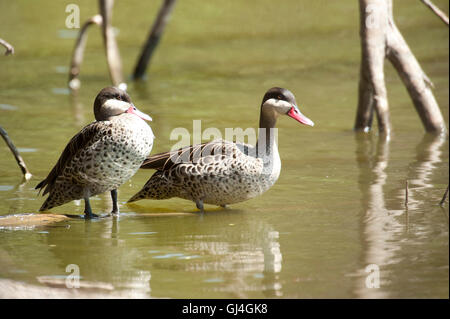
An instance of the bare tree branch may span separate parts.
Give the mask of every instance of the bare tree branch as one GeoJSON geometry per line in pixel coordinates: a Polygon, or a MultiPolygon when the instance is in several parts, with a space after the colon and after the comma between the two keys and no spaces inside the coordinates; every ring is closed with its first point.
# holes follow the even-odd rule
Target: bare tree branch
{"type": "Polygon", "coordinates": [[[387,57],[399,74],[406,87],[423,124],[427,132],[438,134],[445,134],[447,130],[445,122],[431,89],[432,83],[423,71],[394,22],[392,6],[392,0],[359,0],[360,6],[360,30],[362,55],[359,85],[359,95],[357,113],[354,127],[356,131],[369,131],[372,123],[373,112],[376,111],[379,131],[388,137],[391,129],[388,104],[384,76],[384,61],[387,57]]]}
{"type": "Polygon", "coordinates": [[[359,87],[359,95],[357,115],[354,127],[356,131],[369,131],[372,123],[373,111],[375,111],[377,116],[379,132],[388,137],[391,131],[390,117],[389,112],[387,95],[384,77],[384,65],[386,46],[385,36],[387,27],[382,21],[387,13],[379,9],[382,3],[360,0],[360,17],[361,57],[361,65],[359,87]],[[373,21],[367,22],[373,17],[373,21]],[[371,5],[374,9],[369,10],[371,5]]]}
{"type": "Polygon", "coordinates": [[[80,82],[78,78],[87,40],[87,29],[93,24],[101,26],[109,72],[113,85],[126,90],[126,85],[123,79],[121,58],[119,52],[113,29],[111,25],[112,12],[114,0],[99,0],[99,8],[100,14],[94,16],[85,22],[79,33],[72,57],[70,70],[69,73],[69,87],[75,90],[80,87],[80,82]]]}
{"type": "Polygon", "coordinates": [[[449,19],[446,14],[442,11],[429,0],[421,0],[422,2],[423,3],[433,11],[448,27],[449,24],[449,19]]]}
{"type": "Polygon", "coordinates": [[[69,87],[72,89],[78,89],[80,86],[80,82],[78,78],[80,71],[81,66],[83,59],[84,52],[88,36],[87,31],[90,25],[94,24],[101,25],[103,20],[101,15],[99,14],[92,17],[87,21],[85,23],[80,30],[72,57],[71,65],[69,73],[69,87]]]}
{"type": "Polygon", "coordinates": [[[102,28],[102,34],[104,39],[104,43],[106,52],[107,62],[109,67],[109,71],[113,85],[117,87],[122,86],[122,88],[124,84],[122,72],[122,65],[120,56],[119,51],[115,37],[114,32],[111,25],[112,15],[112,11],[114,3],[114,0],[99,0],[100,12],[103,19],[102,28]]]}
{"type": "Polygon", "coordinates": [[[170,15],[177,0],[164,0],[156,19],[153,25],[147,40],[143,48],[139,59],[134,71],[133,78],[136,79],[142,79],[145,73],[152,55],[159,42],[165,27],[167,23],[170,18],[170,15]]]}
{"type": "Polygon", "coordinates": [[[0,45],[4,46],[6,49],[5,55],[10,55],[14,54],[14,47],[6,41],[0,38],[0,45]]]}
{"type": "Polygon", "coordinates": [[[437,102],[431,90],[430,81],[423,70],[398,29],[391,16],[389,19],[390,31],[387,35],[387,40],[388,46],[387,57],[397,71],[407,89],[415,107],[427,132],[442,133],[446,132],[446,127],[445,122],[437,102]]]}
{"type": "Polygon", "coordinates": [[[5,130],[0,126],[0,134],[3,138],[14,156],[23,174],[25,179],[28,180],[30,179],[32,175],[27,168],[23,159],[19,153],[19,152],[15,146],[5,130]]]}

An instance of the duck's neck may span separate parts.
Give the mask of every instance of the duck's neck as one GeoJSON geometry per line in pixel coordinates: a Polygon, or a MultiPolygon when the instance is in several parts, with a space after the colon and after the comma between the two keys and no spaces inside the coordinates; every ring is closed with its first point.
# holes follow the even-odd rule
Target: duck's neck
{"type": "Polygon", "coordinates": [[[258,140],[256,146],[257,158],[267,157],[271,157],[275,153],[277,153],[277,146],[275,141],[275,137],[276,115],[264,111],[264,108],[261,108],[259,127],[258,140]]]}

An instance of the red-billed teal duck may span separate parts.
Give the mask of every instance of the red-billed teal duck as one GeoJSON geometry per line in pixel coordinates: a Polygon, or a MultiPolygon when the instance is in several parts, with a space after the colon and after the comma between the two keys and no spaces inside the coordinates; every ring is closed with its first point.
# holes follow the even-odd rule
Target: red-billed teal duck
{"type": "Polygon", "coordinates": [[[258,141],[255,146],[221,140],[185,147],[177,150],[154,155],[146,159],[141,168],[156,170],[141,190],[128,201],[132,202],[142,199],[165,199],[177,197],[193,201],[203,213],[203,203],[223,206],[244,201],[257,196],[268,190],[276,181],[280,175],[281,164],[274,133],[277,118],[281,115],[287,115],[303,124],[312,126],[315,124],[299,111],[294,95],[287,89],[275,87],[268,90],[264,96],[261,105],[258,141]]]}
{"type": "Polygon", "coordinates": [[[84,199],[85,203],[84,213],[86,218],[98,217],[92,213],[89,201],[90,197],[107,191],[111,192],[113,207],[111,214],[118,215],[119,211],[117,200],[117,188],[134,175],[149,154],[152,148],[154,136],[150,127],[144,120],[151,121],[149,116],[137,110],[126,92],[113,87],[108,87],[101,90],[94,101],[94,112],[96,121],[89,124],[73,137],[65,148],[58,161],[47,177],[37,185],[36,189],[44,190],[43,195],[50,193],[39,211],[45,211],[73,200],[84,199]]]}

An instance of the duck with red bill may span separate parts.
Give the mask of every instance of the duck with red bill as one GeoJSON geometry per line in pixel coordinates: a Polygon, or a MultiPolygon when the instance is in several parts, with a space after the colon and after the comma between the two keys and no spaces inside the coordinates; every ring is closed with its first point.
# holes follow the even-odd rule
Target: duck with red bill
{"type": "Polygon", "coordinates": [[[154,173],[140,191],[133,196],[128,202],[133,202],[144,199],[162,200],[177,197],[192,201],[202,213],[204,209],[204,204],[223,206],[242,202],[260,195],[272,187],[278,179],[281,169],[281,163],[274,131],[278,119],[286,115],[305,125],[314,126],[313,122],[299,111],[293,93],[285,88],[273,87],[266,92],[261,103],[260,110],[259,133],[256,145],[252,145],[218,139],[206,143],[193,145],[153,155],[147,158],[141,167],[145,169],[155,169],[154,173]],[[201,154],[201,159],[193,161],[194,154],[201,154]]]}

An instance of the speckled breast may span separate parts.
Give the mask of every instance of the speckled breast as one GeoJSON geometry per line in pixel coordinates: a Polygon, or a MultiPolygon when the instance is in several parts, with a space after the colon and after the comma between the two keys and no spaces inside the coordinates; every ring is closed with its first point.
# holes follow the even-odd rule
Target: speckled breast
{"type": "Polygon", "coordinates": [[[73,158],[72,165],[72,177],[78,180],[79,184],[83,184],[88,188],[90,195],[93,195],[117,188],[135,174],[144,160],[150,153],[153,143],[154,136],[151,129],[143,120],[132,114],[124,114],[115,118],[111,121],[105,121],[103,129],[99,132],[95,142],[88,147],[81,151],[73,158]]]}

